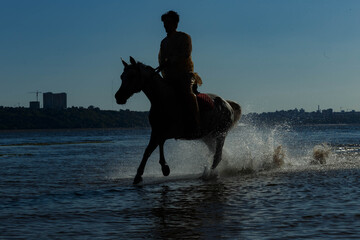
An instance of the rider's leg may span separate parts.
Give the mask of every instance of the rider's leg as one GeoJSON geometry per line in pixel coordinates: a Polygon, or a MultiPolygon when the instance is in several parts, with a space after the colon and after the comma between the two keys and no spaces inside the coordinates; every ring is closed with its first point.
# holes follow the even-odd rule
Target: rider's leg
{"type": "Polygon", "coordinates": [[[200,129],[200,116],[198,104],[197,100],[196,95],[191,92],[186,94],[184,101],[185,101],[184,111],[185,127],[185,131],[187,135],[196,135],[199,133],[200,129]]]}

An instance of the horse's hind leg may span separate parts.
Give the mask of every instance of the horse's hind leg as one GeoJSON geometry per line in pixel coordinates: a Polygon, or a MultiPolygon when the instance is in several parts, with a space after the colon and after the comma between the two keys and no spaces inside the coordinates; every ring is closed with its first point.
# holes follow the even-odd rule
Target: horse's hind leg
{"type": "Polygon", "coordinates": [[[204,137],[203,141],[206,145],[211,153],[214,154],[215,152],[216,145],[216,141],[215,138],[209,137],[205,138],[204,137]]]}
{"type": "Polygon", "coordinates": [[[221,135],[216,138],[216,147],[213,162],[213,164],[211,168],[214,170],[217,167],[221,160],[222,156],[222,152],[225,140],[225,135],[221,135]]]}
{"type": "Polygon", "coordinates": [[[159,145],[160,155],[160,159],[159,163],[161,164],[162,170],[164,176],[168,176],[170,173],[170,169],[165,160],[164,153],[164,142],[166,141],[161,141],[159,145]]]}

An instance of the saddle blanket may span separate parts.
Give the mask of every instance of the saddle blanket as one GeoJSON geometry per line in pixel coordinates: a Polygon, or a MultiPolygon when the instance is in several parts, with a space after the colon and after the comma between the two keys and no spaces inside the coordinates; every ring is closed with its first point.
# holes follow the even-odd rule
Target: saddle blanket
{"type": "Polygon", "coordinates": [[[214,103],[212,99],[206,94],[202,93],[200,93],[196,95],[200,111],[208,111],[213,109],[214,107],[214,103]]]}

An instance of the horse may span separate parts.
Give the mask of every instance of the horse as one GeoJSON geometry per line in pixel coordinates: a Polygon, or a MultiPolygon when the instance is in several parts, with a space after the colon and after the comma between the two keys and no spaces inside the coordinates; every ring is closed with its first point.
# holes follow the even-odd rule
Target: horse
{"type": "Polygon", "coordinates": [[[231,128],[235,126],[239,120],[241,115],[241,109],[240,105],[232,101],[224,99],[214,94],[206,94],[207,98],[211,101],[212,107],[201,107],[199,101],[200,121],[200,131],[196,134],[186,134],[181,108],[182,104],[172,84],[167,80],[161,77],[159,73],[153,68],[135,60],[134,58],[130,57],[130,65],[123,60],[124,70],[120,77],[122,81],[121,85],[115,96],[117,104],[125,104],[132,95],[141,91],[145,94],[151,103],[151,107],[149,113],[149,121],[151,128],[151,134],[149,142],[146,148],[134,179],[133,184],[137,184],[141,182],[147,160],[155,149],[159,146],[160,154],[160,158],[159,162],[164,176],[170,175],[170,169],[165,159],[164,152],[164,144],[167,139],[178,139],[191,140],[202,139],[214,155],[211,170],[215,169],[221,160],[223,147],[227,134],[231,128]]]}

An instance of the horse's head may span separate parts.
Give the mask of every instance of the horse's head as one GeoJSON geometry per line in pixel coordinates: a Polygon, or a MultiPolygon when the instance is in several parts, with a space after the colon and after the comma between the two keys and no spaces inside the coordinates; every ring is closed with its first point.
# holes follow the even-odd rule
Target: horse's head
{"type": "Polygon", "coordinates": [[[140,64],[135,61],[131,56],[130,59],[130,64],[126,63],[123,59],[122,62],[124,66],[124,70],[120,77],[122,81],[122,83],[118,91],[116,92],[115,97],[118,104],[125,104],[128,99],[135,93],[137,93],[141,91],[143,86],[143,80],[144,80],[141,74],[140,64]]]}

